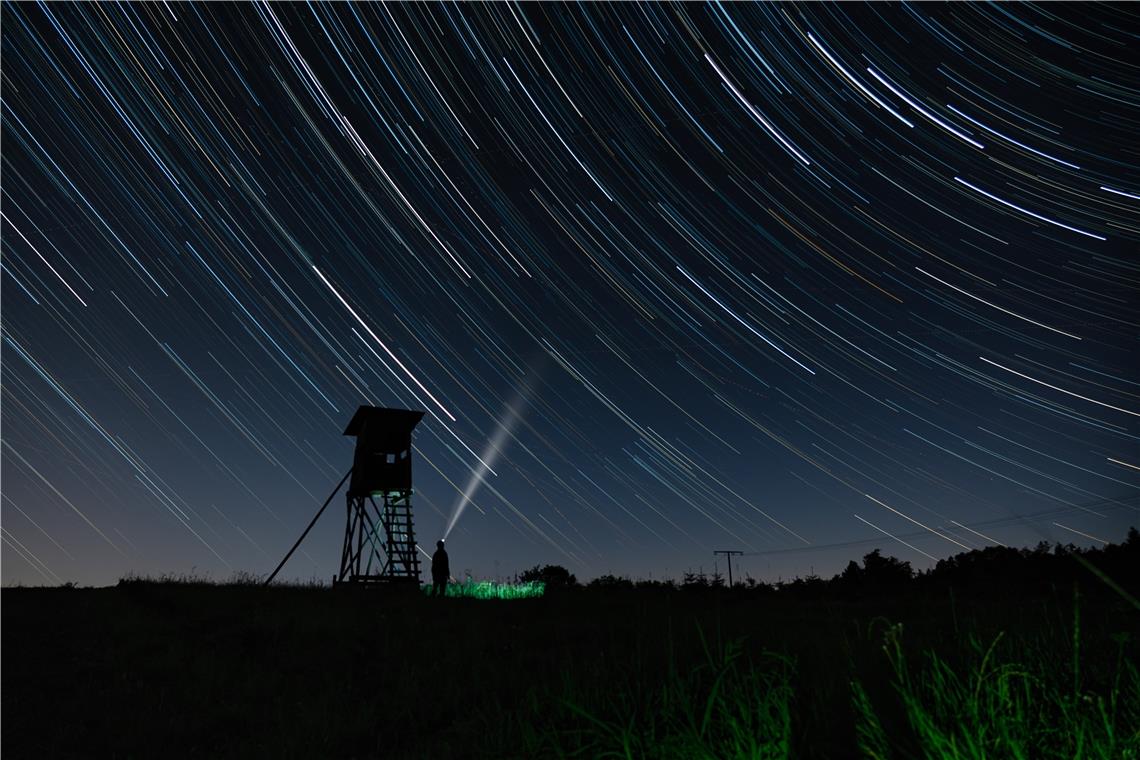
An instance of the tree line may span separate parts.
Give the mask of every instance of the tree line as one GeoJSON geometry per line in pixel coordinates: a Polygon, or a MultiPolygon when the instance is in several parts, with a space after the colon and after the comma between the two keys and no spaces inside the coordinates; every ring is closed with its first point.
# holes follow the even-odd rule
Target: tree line
{"type": "MultiPolygon", "coordinates": [[[[735,594],[779,594],[796,596],[854,598],[911,592],[924,593],[957,589],[984,593],[988,590],[1032,592],[1075,583],[1100,585],[1134,599],[1140,595],[1140,532],[1133,526],[1122,543],[1084,549],[1071,544],[1052,544],[1042,541],[1033,548],[994,546],[960,553],[938,561],[933,568],[916,572],[909,563],[875,549],[863,556],[861,563],[851,559],[843,571],[827,579],[814,574],[786,581],[762,582],[745,573],[743,580],[735,580],[731,591],[735,594]]],[[[550,564],[531,568],[519,574],[518,581],[543,581],[549,591],[579,589],[587,591],[649,589],[694,592],[728,591],[728,584],[722,572],[687,571],[679,581],[635,579],[607,574],[581,585],[565,567],[550,564]]]]}

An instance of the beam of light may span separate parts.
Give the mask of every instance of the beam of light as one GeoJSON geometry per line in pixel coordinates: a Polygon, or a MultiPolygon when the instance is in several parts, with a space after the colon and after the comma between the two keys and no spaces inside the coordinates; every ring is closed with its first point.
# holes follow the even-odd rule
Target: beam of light
{"type": "Polygon", "coordinates": [[[521,418],[521,414],[533,389],[534,375],[532,374],[520,387],[498,421],[496,430],[479,458],[480,467],[474,470],[463,491],[452,507],[452,511],[443,535],[445,541],[471,499],[482,484],[486,475],[502,452],[508,438],[521,418]]]}

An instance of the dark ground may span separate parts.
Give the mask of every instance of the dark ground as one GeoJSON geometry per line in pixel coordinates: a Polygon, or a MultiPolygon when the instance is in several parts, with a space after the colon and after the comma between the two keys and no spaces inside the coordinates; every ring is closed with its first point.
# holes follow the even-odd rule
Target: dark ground
{"type": "MultiPolygon", "coordinates": [[[[440,758],[549,756],[583,741],[592,722],[567,706],[567,702],[622,720],[652,706],[672,667],[684,675],[708,660],[700,637],[714,652],[728,641],[741,641],[742,664],[772,650],[792,659],[790,746],[770,756],[855,758],[857,750],[851,681],[858,678],[876,705],[897,757],[928,756],[905,726],[882,645],[888,625],[900,622],[903,647],[909,653],[936,652],[965,669],[971,636],[987,645],[1005,631],[995,656],[1016,662],[1032,661],[1066,680],[1073,661],[1074,624],[1079,620],[1081,689],[1108,689],[1122,656],[1135,663],[1140,620],[1136,609],[1093,579],[1081,585],[1075,618],[1073,585],[1043,587],[1031,593],[976,595],[917,593],[853,600],[794,598],[786,592],[589,589],[550,593],[542,599],[506,601],[428,598],[413,592],[132,582],[104,589],[6,589],[2,590],[2,750],[5,758],[102,757],[440,758]]],[[[649,746],[668,737],[649,735],[649,746]]]]}

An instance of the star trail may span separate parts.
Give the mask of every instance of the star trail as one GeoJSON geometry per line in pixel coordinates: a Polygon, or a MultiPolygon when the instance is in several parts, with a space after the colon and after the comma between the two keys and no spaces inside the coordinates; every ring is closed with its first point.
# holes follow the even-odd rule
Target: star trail
{"type": "MultiPolygon", "coordinates": [[[[3,583],[111,583],[125,575],[267,573],[353,461],[343,426],[361,403],[424,410],[415,440],[416,532],[422,547],[447,533],[453,573],[487,577],[549,562],[586,578],[607,573],[662,577],[713,564],[712,549],[740,549],[739,568],[762,580],[834,571],[876,545],[922,568],[947,555],[982,546],[1117,542],[1140,517],[1140,387],[1135,370],[1140,276],[1140,17],[1130,5],[910,4],[78,4],[2,4],[3,583]]],[[[344,513],[331,509],[283,576],[328,578],[337,568],[344,513]]]]}

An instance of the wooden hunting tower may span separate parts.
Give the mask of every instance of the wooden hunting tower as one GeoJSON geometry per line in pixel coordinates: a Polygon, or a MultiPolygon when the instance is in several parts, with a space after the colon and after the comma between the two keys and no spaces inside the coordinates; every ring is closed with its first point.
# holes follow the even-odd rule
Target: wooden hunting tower
{"type": "Polygon", "coordinates": [[[347,496],[347,520],[340,571],[336,581],[340,583],[370,583],[394,581],[420,582],[420,564],[414,536],[410,499],[412,494],[411,443],[412,432],[423,416],[424,412],[368,406],[360,406],[345,429],[344,435],[356,437],[354,460],[347,496]]]}

